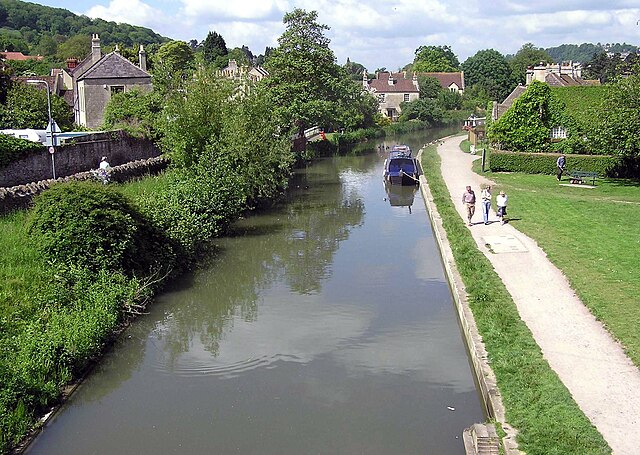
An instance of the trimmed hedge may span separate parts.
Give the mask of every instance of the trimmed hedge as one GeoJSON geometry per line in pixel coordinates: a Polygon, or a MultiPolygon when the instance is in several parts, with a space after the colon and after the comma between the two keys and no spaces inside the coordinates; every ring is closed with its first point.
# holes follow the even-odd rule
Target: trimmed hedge
{"type": "MultiPolygon", "coordinates": [[[[556,173],[556,162],[559,154],[555,153],[521,153],[493,150],[490,151],[489,158],[489,169],[493,172],[518,172],[532,174],[549,174],[551,175],[556,173]]],[[[566,155],[566,168],[568,172],[575,170],[590,172],[596,172],[601,176],[618,176],[621,163],[620,157],[591,155],[579,155],[572,154],[566,155]]]]}
{"type": "Polygon", "coordinates": [[[18,138],[8,135],[0,133],[0,168],[4,167],[30,154],[40,153],[46,151],[42,144],[18,138]]]}

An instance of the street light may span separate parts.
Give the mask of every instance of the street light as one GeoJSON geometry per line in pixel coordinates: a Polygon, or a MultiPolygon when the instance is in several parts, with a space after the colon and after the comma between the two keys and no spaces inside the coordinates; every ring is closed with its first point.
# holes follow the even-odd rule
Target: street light
{"type": "Polygon", "coordinates": [[[30,79],[26,81],[29,84],[44,84],[46,88],[48,108],[48,126],[47,131],[50,135],[49,150],[51,157],[52,163],[52,167],[53,179],[56,180],[55,163],[54,155],[56,143],[54,136],[55,130],[54,124],[56,126],[52,118],[51,109],[50,88],[48,82],[45,80],[30,79]]]}

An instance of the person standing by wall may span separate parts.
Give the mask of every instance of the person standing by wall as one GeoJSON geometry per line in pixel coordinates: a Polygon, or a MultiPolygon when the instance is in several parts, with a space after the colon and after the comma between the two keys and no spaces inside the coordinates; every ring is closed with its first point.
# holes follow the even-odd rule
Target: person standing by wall
{"type": "Polygon", "coordinates": [[[109,181],[109,176],[110,166],[107,160],[107,156],[103,156],[99,164],[98,173],[98,174],[102,180],[103,184],[107,184],[109,181]]]}
{"type": "Polygon", "coordinates": [[[499,220],[500,218],[501,225],[505,224],[506,220],[505,218],[507,214],[507,206],[508,198],[504,191],[500,191],[500,194],[496,197],[497,213],[499,220]]]}
{"type": "Polygon", "coordinates": [[[565,156],[562,154],[558,157],[557,162],[557,180],[561,182],[561,177],[566,168],[566,160],[565,156]]]}
{"type": "Polygon", "coordinates": [[[462,203],[465,204],[467,212],[468,224],[470,226],[472,225],[471,220],[475,212],[475,207],[476,197],[474,191],[470,188],[472,187],[467,185],[466,190],[463,194],[462,199],[462,203]]]}
{"type": "Polygon", "coordinates": [[[481,196],[481,201],[482,205],[484,225],[488,225],[489,224],[488,220],[492,197],[491,191],[491,187],[488,185],[482,189],[481,196]]]}

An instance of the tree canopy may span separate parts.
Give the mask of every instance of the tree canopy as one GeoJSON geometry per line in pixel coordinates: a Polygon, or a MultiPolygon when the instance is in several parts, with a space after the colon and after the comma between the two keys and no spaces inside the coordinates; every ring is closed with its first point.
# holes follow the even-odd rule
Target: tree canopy
{"type": "Polygon", "coordinates": [[[223,57],[227,55],[228,51],[225,40],[221,35],[214,31],[212,32],[210,31],[205,39],[201,45],[204,61],[208,63],[214,63],[219,57],[223,57]]]}
{"type": "Polygon", "coordinates": [[[526,72],[528,67],[543,63],[545,64],[554,62],[553,58],[543,49],[535,47],[533,43],[526,43],[521,48],[509,61],[509,65],[512,71],[512,78],[515,83],[526,84],[526,72]]]}
{"type": "Polygon", "coordinates": [[[446,46],[421,46],[416,49],[412,70],[418,72],[452,72],[459,71],[460,64],[457,58],[449,46],[445,45],[446,46]]]}
{"type": "Polygon", "coordinates": [[[362,124],[365,118],[372,117],[370,104],[364,99],[371,96],[362,92],[361,87],[349,79],[344,69],[337,64],[333,51],[329,47],[330,41],[324,34],[330,27],[317,23],[317,11],[308,12],[298,8],[284,15],[283,22],[287,28],[278,40],[278,47],[272,51],[265,65],[270,75],[265,81],[278,117],[280,128],[302,130],[310,126],[318,125],[328,128],[337,126],[352,127],[362,124]],[[354,110],[364,109],[356,113],[354,110]]]}
{"type": "Polygon", "coordinates": [[[515,84],[512,78],[512,71],[505,57],[497,51],[492,49],[478,51],[475,55],[468,58],[462,65],[462,69],[465,75],[465,81],[467,86],[477,86],[485,91],[495,100],[501,101],[509,95],[515,84]]]}

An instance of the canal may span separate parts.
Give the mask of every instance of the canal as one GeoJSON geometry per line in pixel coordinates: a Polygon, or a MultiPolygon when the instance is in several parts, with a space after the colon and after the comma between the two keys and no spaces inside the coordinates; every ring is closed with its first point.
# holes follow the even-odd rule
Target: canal
{"type": "MultiPolygon", "coordinates": [[[[438,250],[419,190],[387,191],[382,180],[383,153],[375,152],[364,155],[322,159],[297,172],[288,199],[270,211],[245,218],[236,224],[232,236],[218,240],[216,251],[205,267],[173,284],[124,335],[30,447],[28,454],[435,454],[463,454],[462,430],[484,418],[438,250]]],[[[385,146],[397,142],[409,143],[416,152],[423,143],[446,133],[435,131],[386,140],[385,146]]]]}

